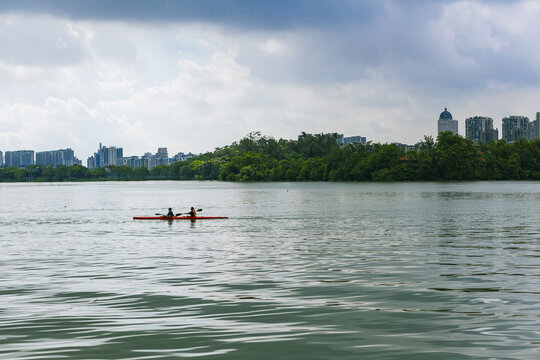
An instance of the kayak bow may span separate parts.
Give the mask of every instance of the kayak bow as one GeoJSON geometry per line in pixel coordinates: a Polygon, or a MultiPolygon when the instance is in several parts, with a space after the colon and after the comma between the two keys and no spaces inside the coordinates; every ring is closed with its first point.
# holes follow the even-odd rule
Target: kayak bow
{"type": "Polygon", "coordinates": [[[213,216],[215,217],[207,216],[176,216],[172,217],[160,216],[152,216],[148,217],[133,217],[133,220],[194,220],[215,219],[228,219],[228,217],[221,217],[213,216]]]}

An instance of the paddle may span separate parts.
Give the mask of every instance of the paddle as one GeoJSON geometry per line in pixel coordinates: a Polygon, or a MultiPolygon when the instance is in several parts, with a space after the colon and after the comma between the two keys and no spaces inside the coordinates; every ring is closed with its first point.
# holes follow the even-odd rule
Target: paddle
{"type": "MultiPolygon", "coordinates": [[[[185,213],[179,213],[175,214],[175,216],[179,216],[185,214],[189,214],[189,212],[185,213]]],[[[197,209],[196,212],[200,212],[204,210],[202,209],[197,209]]]]}

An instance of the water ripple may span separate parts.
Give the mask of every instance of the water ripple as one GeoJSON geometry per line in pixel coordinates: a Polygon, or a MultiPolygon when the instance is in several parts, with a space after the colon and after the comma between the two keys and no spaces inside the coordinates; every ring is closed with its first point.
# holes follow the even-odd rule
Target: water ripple
{"type": "Polygon", "coordinates": [[[284,358],[313,359],[486,359],[539,359],[540,309],[537,304],[540,291],[540,264],[539,183],[395,184],[243,184],[184,182],[145,182],[141,183],[85,183],[62,186],[0,184],[0,246],[0,359],[164,359],[190,357],[221,359],[284,358]],[[232,217],[226,222],[135,222],[130,215],[151,214],[171,203],[185,203],[205,207],[205,213],[232,217]],[[17,223],[10,220],[13,211],[33,214],[17,223]]]}

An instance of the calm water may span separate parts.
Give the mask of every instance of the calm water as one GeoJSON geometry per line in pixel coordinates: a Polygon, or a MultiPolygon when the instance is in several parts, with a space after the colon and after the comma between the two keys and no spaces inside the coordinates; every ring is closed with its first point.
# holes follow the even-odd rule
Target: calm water
{"type": "Polygon", "coordinates": [[[213,359],[540,359],[540,182],[372,184],[295,183],[239,184],[208,182],[123,182],[113,183],[43,184],[0,184],[0,359],[165,359],[189,357],[213,359]],[[165,211],[170,205],[177,213],[192,206],[204,209],[201,215],[228,215],[229,220],[187,221],[134,221],[131,217],[165,211]]]}

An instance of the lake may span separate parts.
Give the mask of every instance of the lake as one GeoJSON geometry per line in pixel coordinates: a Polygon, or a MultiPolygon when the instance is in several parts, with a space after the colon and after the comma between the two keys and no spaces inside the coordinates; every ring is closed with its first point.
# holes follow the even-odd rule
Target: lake
{"type": "Polygon", "coordinates": [[[0,359],[163,359],[195,357],[202,359],[540,359],[540,182],[386,183],[242,183],[157,181],[153,182],[40,183],[0,184],[0,359]],[[131,218],[165,212],[169,206],[176,212],[187,212],[191,206],[204,209],[199,215],[231,217],[225,220],[136,221],[131,218]]]}

